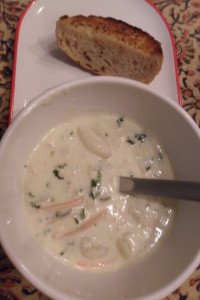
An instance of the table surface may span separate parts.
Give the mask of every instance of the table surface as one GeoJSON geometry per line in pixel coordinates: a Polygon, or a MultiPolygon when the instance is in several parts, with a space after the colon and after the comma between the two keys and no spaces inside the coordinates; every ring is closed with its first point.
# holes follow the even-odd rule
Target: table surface
{"type": "MultiPolygon", "coordinates": [[[[180,83],[183,107],[200,128],[200,0],[150,0],[161,12],[167,21],[172,31],[175,41],[180,83]]],[[[13,55],[16,26],[22,12],[31,0],[0,0],[0,139],[8,126],[8,119],[12,71],[13,55]]],[[[15,268],[6,256],[0,245],[0,299],[5,300],[19,300],[23,299],[38,300],[38,299],[45,300],[49,299],[32,286],[15,268]]],[[[164,300],[200,300],[200,266],[184,284],[164,300]]]]}

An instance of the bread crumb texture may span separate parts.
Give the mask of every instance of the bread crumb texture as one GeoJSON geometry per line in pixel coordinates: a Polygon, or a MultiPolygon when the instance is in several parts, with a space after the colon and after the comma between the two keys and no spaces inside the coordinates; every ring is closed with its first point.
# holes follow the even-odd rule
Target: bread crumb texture
{"type": "Polygon", "coordinates": [[[79,15],[71,17],[63,16],[56,22],[56,36],[58,47],[72,60],[83,68],[94,74],[117,76],[133,79],[145,83],[150,83],[160,71],[163,63],[163,54],[161,44],[150,35],[137,27],[134,27],[122,21],[111,18],[110,17],[106,18],[98,16],[86,16],[79,15]]]}

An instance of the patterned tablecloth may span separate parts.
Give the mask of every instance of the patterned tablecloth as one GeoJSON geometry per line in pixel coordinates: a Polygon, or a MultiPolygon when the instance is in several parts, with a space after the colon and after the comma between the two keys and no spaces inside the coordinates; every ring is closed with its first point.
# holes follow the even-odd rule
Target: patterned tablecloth
{"type": "MultiPolygon", "coordinates": [[[[161,12],[166,19],[172,30],[175,40],[176,49],[179,73],[180,86],[183,100],[183,107],[200,127],[200,0],[150,0],[161,12]]],[[[15,32],[17,23],[22,12],[31,0],[0,0],[0,138],[3,134],[8,126],[8,116],[11,84],[13,55],[15,32]]],[[[45,300],[49,299],[34,288],[13,266],[0,246],[0,300],[17,300],[26,299],[35,300],[40,299],[45,300]]],[[[172,294],[168,296],[165,300],[182,300],[186,299],[193,300],[200,300],[200,266],[183,285],[172,294]]]]}

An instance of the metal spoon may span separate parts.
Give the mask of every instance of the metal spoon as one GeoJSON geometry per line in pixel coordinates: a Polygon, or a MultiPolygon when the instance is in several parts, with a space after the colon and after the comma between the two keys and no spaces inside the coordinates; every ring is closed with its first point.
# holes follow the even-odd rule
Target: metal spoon
{"type": "Polygon", "coordinates": [[[200,182],[184,181],[171,180],[155,179],[131,178],[133,177],[120,177],[120,184],[119,191],[124,194],[134,195],[137,194],[143,194],[145,195],[156,196],[174,198],[180,199],[189,200],[200,202],[200,182]]]}

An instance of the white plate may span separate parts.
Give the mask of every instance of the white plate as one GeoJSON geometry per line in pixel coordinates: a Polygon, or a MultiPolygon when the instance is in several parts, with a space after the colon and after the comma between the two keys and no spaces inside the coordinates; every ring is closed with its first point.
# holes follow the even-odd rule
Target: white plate
{"type": "Polygon", "coordinates": [[[90,14],[113,17],[124,21],[132,25],[139,27],[161,42],[164,54],[164,61],[162,69],[159,74],[149,86],[154,90],[171,97],[174,102],[181,103],[178,82],[177,69],[175,55],[175,49],[170,31],[163,19],[148,1],[142,0],[108,0],[104,1],[94,0],[36,0],[31,3],[23,14],[18,25],[16,38],[12,85],[11,94],[10,119],[14,116],[31,100],[47,89],[63,82],[75,79],[92,76],[91,74],[82,70],[68,61],[66,57],[59,51],[56,45],[55,34],[55,24],[57,19],[61,16],[66,14],[71,15],[81,14],[86,15],[90,14]]]}

